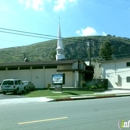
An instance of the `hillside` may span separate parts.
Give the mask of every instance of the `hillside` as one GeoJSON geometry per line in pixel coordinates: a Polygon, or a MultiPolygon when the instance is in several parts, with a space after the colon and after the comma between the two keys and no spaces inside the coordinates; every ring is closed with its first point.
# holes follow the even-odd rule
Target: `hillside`
{"type": "MultiPolygon", "coordinates": [[[[99,51],[101,43],[105,42],[106,41],[110,41],[114,49],[113,55],[117,58],[125,57],[130,55],[130,40],[129,38],[125,38],[112,36],[93,36],[89,37],[77,37],[65,38],[63,39],[63,43],[65,51],[65,55],[67,59],[87,59],[89,55],[87,42],[91,37],[92,51],[92,58],[96,58],[99,57],[99,51]]],[[[50,40],[52,41],[40,42],[42,43],[37,43],[30,45],[26,46],[14,47],[2,49],[0,49],[0,63],[15,62],[19,62],[23,61],[24,57],[24,54],[31,61],[50,60],[50,56],[52,52],[55,52],[57,40],[50,40]]]]}

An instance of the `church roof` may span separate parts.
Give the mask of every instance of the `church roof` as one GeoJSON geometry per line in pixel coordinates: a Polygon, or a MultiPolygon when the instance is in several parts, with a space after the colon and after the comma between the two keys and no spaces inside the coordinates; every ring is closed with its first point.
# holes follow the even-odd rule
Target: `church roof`
{"type": "Polygon", "coordinates": [[[15,67],[30,66],[50,66],[61,65],[65,65],[72,64],[78,61],[79,60],[61,60],[57,61],[44,61],[30,62],[19,62],[5,63],[0,63],[0,68],[5,67],[15,67]]]}

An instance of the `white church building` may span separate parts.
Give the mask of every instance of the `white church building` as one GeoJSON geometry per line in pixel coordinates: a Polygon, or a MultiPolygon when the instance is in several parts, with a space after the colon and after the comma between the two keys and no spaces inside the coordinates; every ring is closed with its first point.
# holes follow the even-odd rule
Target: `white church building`
{"type": "Polygon", "coordinates": [[[36,88],[41,89],[46,88],[48,84],[51,84],[51,87],[53,87],[52,80],[52,76],[53,74],[57,74],[64,73],[65,75],[65,85],[64,83],[63,87],[80,87],[83,79],[83,73],[87,72],[86,71],[85,69],[86,65],[84,62],[85,61],[77,60],[69,60],[65,59],[64,50],[62,42],[60,26],[60,24],[59,24],[57,44],[56,52],[57,51],[56,57],[56,61],[43,61],[31,62],[9,63],[0,63],[0,82],[5,79],[20,79],[24,81],[30,81],[34,84],[36,88]]]}

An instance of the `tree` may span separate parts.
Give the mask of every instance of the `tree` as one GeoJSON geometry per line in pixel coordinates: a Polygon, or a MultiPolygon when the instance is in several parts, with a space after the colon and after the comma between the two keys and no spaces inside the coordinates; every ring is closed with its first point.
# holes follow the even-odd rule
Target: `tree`
{"type": "Polygon", "coordinates": [[[113,49],[110,42],[103,42],[105,43],[101,44],[99,54],[102,58],[106,60],[110,60],[113,53],[113,49]]]}
{"type": "Polygon", "coordinates": [[[51,53],[49,57],[51,60],[56,60],[56,51],[55,51],[51,52],[51,53]]]}

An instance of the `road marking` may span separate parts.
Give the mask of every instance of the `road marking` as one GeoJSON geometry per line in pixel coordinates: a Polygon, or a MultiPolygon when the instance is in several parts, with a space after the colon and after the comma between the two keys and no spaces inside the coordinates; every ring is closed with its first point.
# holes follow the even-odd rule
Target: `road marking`
{"type": "Polygon", "coordinates": [[[30,121],[26,122],[21,122],[17,124],[20,125],[35,123],[44,122],[48,121],[59,120],[67,119],[69,117],[60,117],[58,118],[53,118],[41,120],[30,121]]]}

